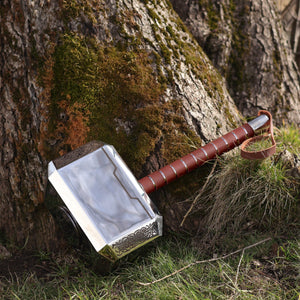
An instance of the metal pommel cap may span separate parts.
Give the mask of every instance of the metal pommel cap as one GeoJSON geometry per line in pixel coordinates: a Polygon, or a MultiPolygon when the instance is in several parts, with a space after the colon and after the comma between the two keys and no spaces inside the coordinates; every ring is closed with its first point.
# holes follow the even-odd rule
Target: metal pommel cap
{"type": "Polygon", "coordinates": [[[265,114],[261,114],[261,115],[257,117],[253,120],[249,122],[248,121],[248,125],[254,130],[252,131],[256,131],[256,130],[261,128],[262,127],[269,121],[269,117],[265,114]]]}

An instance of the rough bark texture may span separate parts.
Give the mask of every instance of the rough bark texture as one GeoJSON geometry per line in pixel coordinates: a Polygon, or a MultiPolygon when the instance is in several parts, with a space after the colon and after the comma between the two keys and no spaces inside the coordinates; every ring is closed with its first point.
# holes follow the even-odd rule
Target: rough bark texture
{"type": "Polygon", "coordinates": [[[287,37],[282,28],[282,24],[274,2],[261,0],[237,1],[206,1],[182,0],[180,1],[172,1],[174,8],[212,61],[214,65],[226,79],[229,92],[243,115],[250,116],[256,113],[260,109],[267,109],[272,112],[278,124],[282,124],[282,120],[299,124],[300,120],[299,103],[299,75],[287,37]]]}
{"type": "MultiPolygon", "coordinates": [[[[234,127],[240,122],[241,116],[226,88],[225,81],[215,69],[206,55],[167,1],[87,1],[31,1],[3,0],[0,5],[0,32],[1,44],[0,93],[1,97],[0,110],[0,180],[1,184],[0,203],[0,230],[5,237],[13,242],[35,248],[49,248],[55,244],[56,236],[55,227],[50,216],[43,206],[43,195],[47,179],[47,161],[92,139],[102,140],[113,144],[138,178],[201,145],[234,127]]],[[[230,91],[244,114],[255,114],[257,107],[279,112],[278,121],[284,116],[299,124],[299,83],[294,65],[284,57],[290,53],[282,44],[281,33],[273,7],[268,1],[255,1],[250,5],[237,5],[225,19],[223,11],[227,4],[212,2],[213,10],[219,14],[217,29],[222,24],[222,31],[213,33],[208,24],[207,11],[194,2],[182,2],[182,9],[177,10],[194,35],[227,80],[230,91]],[[237,64],[242,67],[241,75],[237,74],[237,64]],[[241,43],[241,48],[237,49],[233,43],[241,43]],[[233,38],[238,30],[240,37],[233,38]],[[247,15],[237,16],[248,10],[247,15]]],[[[171,204],[176,198],[165,191],[158,195],[161,199],[159,204],[168,226],[175,228],[182,213],[171,204]]]]}
{"type": "Polygon", "coordinates": [[[35,34],[36,26],[43,30],[43,21],[39,24],[33,23],[37,18],[45,20],[47,14],[39,15],[22,1],[3,1],[0,6],[0,36],[1,40],[0,45],[1,60],[0,75],[0,143],[1,147],[0,158],[0,180],[1,184],[0,203],[0,229],[5,238],[22,246],[28,243],[40,248],[49,248],[55,238],[53,222],[50,216],[42,206],[44,187],[46,183],[45,178],[46,162],[38,150],[42,112],[45,108],[41,97],[42,89],[37,83],[37,61],[34,56],[35,46],[39,47],[39,51],[45,51],[43,43],[39,39],[39,35],[35,34]]]}
{"type": "Polygon", "coordinates": [[[295,57],[295,60],[297,64],[297,65],[299,69],[300,63],[300,51],[299,53],[300,45],[300,25],[299,21],[300,11],[300,5],[299,1],[295,0],[291,1],[288,2],[290,3],[283,3],[286,5],[281,7],[282,11],[281,12],[283,27],[288,36],[292,51],[295,57]]]}

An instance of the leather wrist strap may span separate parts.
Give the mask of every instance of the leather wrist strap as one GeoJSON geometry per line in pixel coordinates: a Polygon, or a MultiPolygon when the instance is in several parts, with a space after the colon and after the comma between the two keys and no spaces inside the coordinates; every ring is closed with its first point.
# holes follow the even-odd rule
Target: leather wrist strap
{"type": "Polygon", "coordinates": [[[276,144],[273,133],[273,129],[272,116],[268,111],[263,110],[259,111],[258,116],[263,114],[267,115],[269,119],[265,126],[269,128],[266,134],[258,136],[253,137],[246,140],[241,144],[241,156],[246,159],[253,160],[265,159],[266,158],[272,155],[276,152],[276,144]],[[262,140],[266,140],[270,138],[271,139],[272,145],[271,147],[257,151],[249,151],[245,150],[248,146],[256,142],[262,140]]]}

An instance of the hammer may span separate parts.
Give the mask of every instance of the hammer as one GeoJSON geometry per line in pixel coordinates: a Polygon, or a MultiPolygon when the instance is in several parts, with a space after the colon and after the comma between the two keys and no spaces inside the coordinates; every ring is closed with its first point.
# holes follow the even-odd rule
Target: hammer
{"type": "Polygon", "coordinates": [[[98,141],[94,141],[80,147],[63,156],[52,161],[48,165],[48,178],[60,197],[63,209],[72,220],[73,224],[78,224],[96,251],[111,261],[115,261],[128,253],[162,235],[162,217],[148,195],[152,192],[199,167],[208,161],[238,146],[246,140],[254,136],[256,131],[270,123],[271,116],[267,111],[262,111],[259,116],[251,121],[164,167],[138,180],[134,176],[113,146],[98,141]]]}

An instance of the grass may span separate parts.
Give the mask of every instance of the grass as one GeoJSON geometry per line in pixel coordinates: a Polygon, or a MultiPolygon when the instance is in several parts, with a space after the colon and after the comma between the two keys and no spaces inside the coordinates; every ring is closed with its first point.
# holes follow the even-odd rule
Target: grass
{"type": "Polygon", "coordinates": [[[165,238],[147,247],[147,253],[139,253],[138,257],[130,256],[120,262],[114,271],[108,275],[102,276],[96,274],[78,260],[64,261],[60,259],[58,264],[58,258],[52,257],[50,263],[51,269],[46,278],[39,278],[34,274],[30,273],[14,278],[2,279],[0,286],[0,294],[2,299],[231,299],[298,299],[300,285],[296,275],[299,270],[300,248],[300,240],[280,241],[275,253],[270,256],[273,250],[274,240],[267,243],[245,251],[227,259],[195,265],[160,282],[146,286],[141,285],[140,282],[147,283],[167,275],[199,259],[206,259],[211,257],[201,257],[197,248],[191,247],[190,241],[172,235],[165,238]]]}
{"type": "Polygon", "coordinates": [[[298,154],[299,154],[300,144],[300,140],[299,135],[300,137],[299,129],[296,125],[292,125],[290,126],[286,126],[282,128],[281,129],[278,133],[278,134],[280,138],[280,146],[286,148],[293,153],[298,154]]]}
{"type": "MultiPolygon", "coordinates": [[[[281,226],[289,226],[289,224],[295,224],[299,225],[298,215],[300,192],[300,183],[298,175],[291,175],[293,170],[297,169],[297,159],[294,154],[300,154],[300,132],[294,126],[282,128],[276,131],[277,151],[275,155],[269,158],[262,160],[255,161],[242,159],[238,150],[232,151],[225,157],[219,159],[219,167],[218,171],[214,173],[206,190],[197,201],[202,206],[206,206],[205,212],[198,212],[205,215],[201,224],[202,228],[208,233],[208,239],[218,239],[219,235],[225,236],[224,232],[239,234],[245,230],[249,230],[270,231],[274,232],[278,231],[281,226]]],[[[268,141],[263,140],[252,145],[250,150],[253,151],[271,146],[268,141]]]]}
{"type": "MultiPolygon", "coordinates": [[[[199,199],[188,217],[197,216],[202,222],[199,227],[198,235],[193,237],[187,234],[171,233],[137,250],[119,261],[104,275],[100,275],[99,268],[91,268],[90,259],[80,256],[74,251],[66,255],[60,255],[40,252],[31,267],[22,272],[14,273],[13,269],[7,274],[2,273],[0,260],[0,299],[7,299],[226,299],[290,299],[299,300],[300,282],[299,198],[300,192],[300,179],[289,175],[289,169],[294,167],[292,161],[287,162],[283,154],[289,152],[292,160],[300,153],[300,130],[293,126],[276,130],[277,152],[273,157],[260,161],[250,161],[241,159],[239,154],[234,152],[221,159],[207,186],[208,190],[199,199]],[[255,244],[266,239],[265,243],[255,244]]],[[[263,140],[263,144],[254,145],[255,149],[268,146],[263,140]]]]}

